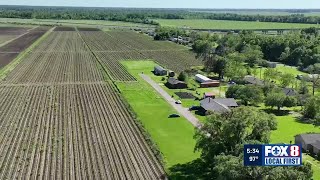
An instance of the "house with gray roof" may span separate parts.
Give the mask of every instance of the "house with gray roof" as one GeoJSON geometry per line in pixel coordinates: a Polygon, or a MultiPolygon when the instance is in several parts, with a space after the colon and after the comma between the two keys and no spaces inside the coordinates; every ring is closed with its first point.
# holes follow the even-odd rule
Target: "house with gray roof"
{"type": "Polygon", "coordinates": [[[244,77],[244,81],[248,84],[250,84],[262,86],[264,85],[264,81],[261,80],[253,76],[248,75],[244,77]]]}
{"type": "Polygon", "coordinates": [[[154,74],[158,76],[163,76],[167,75],[168,71],[162,67],[157,65],[157,66],[154,67],[154,74]]]}
{"type": "Polygon", "coordinates": [[[202,110],[203,113],[210,111],[220,113],[225,113],[231,111],[230,107],[231,108],[238,107],[238,105],[234,98],[224,98],[214,99],[210,97],[209,97],[207,98],[206,98],[201,101],[200,102],[200,106],[202,110]]]}
{"type": "Polygon", "coordinates": [[[303,150],[307,152],[313,153],[314,154],[318,154],[320,151],[320,133],[312,133],[308,134],[300,134],[295,136],[295,144],[301,144],[303,150]]]}

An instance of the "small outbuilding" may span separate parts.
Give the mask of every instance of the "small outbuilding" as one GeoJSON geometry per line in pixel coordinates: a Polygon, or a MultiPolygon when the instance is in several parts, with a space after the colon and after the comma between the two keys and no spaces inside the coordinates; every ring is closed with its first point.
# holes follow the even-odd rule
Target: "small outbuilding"
{"type": "Polygon", "coordinates": [[[154,74],[158,76],[166,76],[168,72],[167,71],[167,70],[160,66],[155,66],[154,69],[154,74]]]}
{"type": "Polygon", "coordinates": [[[204,82],[200,84],[200,88],[206,88],[215,87],[219,87],[220,86],[220,82],[215,80],[212,80],[208,82],[204,82]]]}
{"type": "Polygon", "coordinates": [[[178,80],[172,77],[170,77],[167,82],[166,85],[169,89],[183,89],[187,88],[187,84],[185,82],[181,81],[178,80]]]}
{"type": "Polygon", "coordinates": [[[196,74],[195,76],[195,80],[200,83],[208,82],[213,81],[211,79],[205,76],[200,74],[196,74]]]}

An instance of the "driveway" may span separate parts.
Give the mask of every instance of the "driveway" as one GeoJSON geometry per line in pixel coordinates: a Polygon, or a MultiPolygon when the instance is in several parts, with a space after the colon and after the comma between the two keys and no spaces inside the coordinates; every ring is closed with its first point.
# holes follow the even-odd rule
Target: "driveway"
{"type": "Polygon", "coordinates": [[[148,76],[144,74],[138,74],[147,82],[163,97],[178,113],[184,117],[194,126],[199,128],[202,124],[199,121],[188,109],[188,108],[183,107],[181,104],[175,104],[176,100],[171,97],[166,91],[161,88],[161,86],[154,81],[148,76]]]}

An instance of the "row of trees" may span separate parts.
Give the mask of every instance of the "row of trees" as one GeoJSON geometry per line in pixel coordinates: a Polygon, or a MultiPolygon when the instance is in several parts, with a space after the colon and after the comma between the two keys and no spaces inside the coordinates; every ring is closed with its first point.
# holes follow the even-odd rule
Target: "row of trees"
{"type": "Polygon", "coordinates": [[[63,7],[33,7],[11,6],[0,6],[0,17],[5,18],[25,18],[48,19],[81,19],[104,20],[109,20],[126,21],[144,23],[153,24],[157,25],[157,23],[148,19],[203,19],[226,20],[249,21],[275,22],[298,23],[311,23],[316,24],[320,22],[320,17],[316,16],[304,16],[303,14],[283,15],[273,16],[275,15],[250,15],[230,13],[220,13],[196,12],[192,12],[188,10],[166,9],[139,9],[117,8],[95,8],[63,7]]]}

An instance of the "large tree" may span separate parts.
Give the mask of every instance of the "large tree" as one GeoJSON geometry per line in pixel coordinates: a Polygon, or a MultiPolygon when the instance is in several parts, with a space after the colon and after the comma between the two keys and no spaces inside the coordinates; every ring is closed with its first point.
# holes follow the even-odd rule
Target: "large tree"
{"type": "Polygon", "coordinates": [[[303,167],[247,167],[243,166],[243,145],[249,143],[270,143],[270,135],[271,131],[276,129],[277,125],[274,115],[268,114],[252,107],[242,107],[231,110],[233,111],[224,114],[216,114],[210,115],[201,129],[197,129],[195,136],[197,141],[195,149],[201,151],[201,158],[206,165],[201,171],[212,179],[231,179],[240,180],[244,179],[248,180],[263,179],[283,179],[288,180],[311,179],[312,175],[311,165],[309,163],[305,163],[303,167]]]}
{"type": "Polygon", "coordinates": [[[248,105],[249,103],[253,105],[257,105],[262,102],[263,102],[264,95],[261,87],[257,86],[249,85],[235,85],[230,87],[229,87],[226,93],[226,97],[229,98],[231,98],[240,99],[241,101],[244,105],[248,105]]]}
{"type": "Polygon", "coordinates": [[[307,68],[307,70],[310,74],[311,78],[310,76],[310,79],[312,83],[313,96],[314,94],[315,96],[315,90],[318,85],[319,87],[320,81],[320,63],[315,63],[317,64],[311,65],[307,68]]]}

